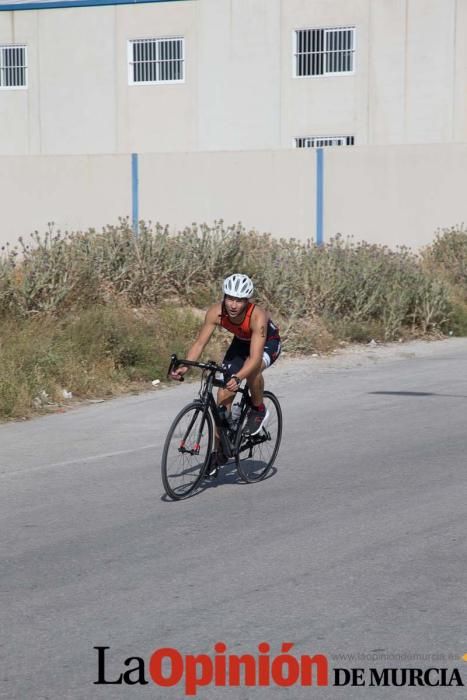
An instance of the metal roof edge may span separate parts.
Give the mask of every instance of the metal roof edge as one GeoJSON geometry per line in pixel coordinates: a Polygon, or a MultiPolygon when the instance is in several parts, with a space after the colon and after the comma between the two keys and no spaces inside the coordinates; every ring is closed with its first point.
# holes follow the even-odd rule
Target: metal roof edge
{"type": "Polygon", "coordinates": [[[131,4],[173,2],[185,2],[188,0],[42,0],[0,4],[0,12],[5,11],[17,11],[34,10],[53,9],[98,6],[105,6],[131,4]]]}

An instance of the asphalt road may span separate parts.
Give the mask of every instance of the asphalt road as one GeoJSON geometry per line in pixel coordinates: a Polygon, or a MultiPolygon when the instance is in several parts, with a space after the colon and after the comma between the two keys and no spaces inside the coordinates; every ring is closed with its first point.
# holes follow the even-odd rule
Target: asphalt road
{"type": "Polygon", "coordinates": [[[185,698],[183,683],[161,690],[149,678],[149,659],[154,649],[172,647],[185,654],[214,654],[214,643],[224,641],[229,655],[256,654],[259,642],[269,642],[271,661],[279,654],[282,642],[293,642],[292,655],[324,654],[329,662],[329,687],[203,687],[196,696],[203,699],[306,698],[466,698],[467,690],[460,687],[368,687],[370,668],[398,667],[437,668],[456,668],[467,685],[467,663],[460,658],[466,652],[467,340],[360,350],[337,358],[283,361],[267,375],[267,384],[280,396],[285,420],[283,440],[275,471],[266,481],[252,485],[241,484],[228,466],[218,482],[187,501],[172,503],[163,498],[159,467],[163,440],[173,416],[196,392],[193,384],[79,408],[27,422],[0,426],[1,647],[0,697],[10,700],[185,698]],[[144,659],[147,685],[98,685],[97,646],[108,647],[104,678],[112,681],[141,662],[124,662],[130,656],[144,659]],[[334,667],[365,668],[366,687],[333,687],[334,667]],[[353,659],[339,654],[363,655],[353,659]]]}

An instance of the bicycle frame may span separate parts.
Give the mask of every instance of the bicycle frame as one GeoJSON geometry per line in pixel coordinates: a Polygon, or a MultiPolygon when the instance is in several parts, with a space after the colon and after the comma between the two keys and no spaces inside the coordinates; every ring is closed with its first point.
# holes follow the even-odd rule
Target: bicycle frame
{"type": "Polygon", "coordinates": [[[214,397],[213,390],[214,386],[224,387],[224,382],[214,379],[214,373],[211,373],[206,381],[204,389],[201,393],[200,400],[200,405],[203,409],[203,415],[200,426],[200,433],[202,433],[206,417],[207,412],[210,411],[216,428],[218,432],[220,443],[226,457],[233,457],[242,433],[241,428],[244,416],[248,409],[249,399],[248,389],[240,388],[237,393],[242,393],[241,408],[241,416],[234,431],[222,418],[219,414],[218,406],[214,397]]]}
{"type": "Polygon", "coordinates": [[[225,382],[214,378],[217,372],[225,373],[224,369],[213,362],[201,363],[178,359],[176,355],[172,354],[168,374],[178,366],[193,366],[209,373],[200,392],[199,406],[203,413],[193,450],[186,450],[185,441],[195,423],[196,415],[191,421],[180,444],[180,451],[185,451],[194,454],[199,454],[201,438],[206,420],[206,414],[210,411],[217,429],[224,454],[229,458],[233,457],[240,446],[242,434],[242,426],[245,415],[251,403],[248,388],[238,388],[237,393],[242,393],[240,418],[231,439],[229,432],[233,429],[226,425],[219,414],[218,407],[213,394],[213,386],[225,388],[225,382]]]}

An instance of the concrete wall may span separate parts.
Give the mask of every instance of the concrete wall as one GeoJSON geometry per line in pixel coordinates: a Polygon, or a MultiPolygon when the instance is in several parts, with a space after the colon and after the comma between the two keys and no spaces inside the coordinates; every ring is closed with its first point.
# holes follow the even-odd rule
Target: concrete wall
{"type": "MultiPolygon", "coordinates": [[[[216,219],[223,219],[227,225],[240,221],[247,227],[285,237],[294,237],[304,241],[316,237],[317,166],[315,149],[157,154],[139,155],[139,218],[169,225],[173,231],[195,222],[211,224],[216,219]]],[[[467,200],[465,196],[467,165],[467,144],[435,145],[324,148],[324,241],[339,233],[361,240],[395,246],[406,245],[416,248],[431,242],[437,227],[445,228],[467,221],[467,200]]],[[[34,230],[44,231],[51,220],[61,229],[81,229],[117,223],[118,217],[132,216],[132,178],[131,155],[114,156],[25,156],[0,158],[0,243],[12,242],[34,230]]]]}
{"type": "Polygon", "coordinates": [[[216,219],[223,219],[228,225],[240,221],[245,225],[279,236],[289,237],[293,236],[305,240],[314,236],[315,196],[316,185],[315,154],[309,150],[291,151],[277,151],[199,153],[189,154],[148,154],[140,156],[140,218],[158,220],[179,229],[192,222],[209,223],[216,219]]]}
{"type": "Polygon", "coordinates": [[[188,0],[142,4],[19,11],[0,11],[0,43],[27,43],[30,82],[27,90],[0,90],[0,154],[69,154],[208,151],[291,148],[294,137],[353,135],[357,145],[467,142],[467,0],[188,0]],[[356,69],[353,75],[304,78],[293,78],[293,32],[298,28],[356,26],[356,69]],[[184,84],[128,85],[127,40],[176,35],[185,37],[186,80],[184,84]]]}
{"type": "Polygon", "coordinates": [[[61,230],[81,230],[91,227],[99,228],[110,223],[117,223],[118,217],[131,215],[131,164],[129,156],[119,155],[105,156],[46,156],[0,157],[0,244],[15,243],[19,236],[27,237],[33,230],[45,231],[49,222],[53,222],[61,230]]]}
{"type": "Polygon", "coordinates": [[[467,169],[467,144],[425,145],[382,147],[365,147],[349,149],[327,149],[325,153],[325,203],[325,234],[327,238],[339,232],[359,240],[385,244],[393,248],[397,245],[407,245],[416,249],[430,243],[436,229],[449,227],[467,222],[467,199],[465,192],[467,169]]]}

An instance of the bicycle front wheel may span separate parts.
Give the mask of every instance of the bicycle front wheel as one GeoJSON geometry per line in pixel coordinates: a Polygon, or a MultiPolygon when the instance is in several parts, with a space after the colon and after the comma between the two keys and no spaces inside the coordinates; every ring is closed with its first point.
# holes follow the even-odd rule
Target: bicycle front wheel
{"type": "Polygon", "coordinates": [[[269,414],[267,422],[258,434],[253,436],[243,435],[235,457],[237,469],[242,479],[248,483],[259,481],[265,477],[273,465],[278,453],[282,435],[282,411],[277,397],[271,392],[265,390],[263,402],[269,414]]]}
{"type": "Polygon", "coordinates": [[[163,450],[161,468],[163,485],[168,496],[174,500],[179,500],[187,497],[197,486],[203,477],[211,453],[214,435],[212,418],[209,412],[203,417],[204,408],[200,402],[193,402],[184,407],[173,421],[168,433],[163,450]]]}

